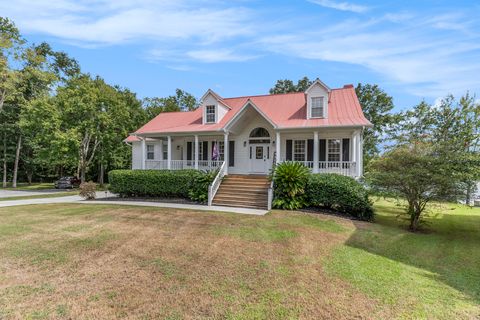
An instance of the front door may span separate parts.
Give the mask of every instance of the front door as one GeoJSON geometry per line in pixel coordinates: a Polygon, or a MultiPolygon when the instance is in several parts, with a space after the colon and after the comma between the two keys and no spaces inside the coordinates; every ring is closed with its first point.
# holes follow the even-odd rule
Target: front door
{"type": "Polygon", "coordinates": [[[250,169],[251,173],[262,174],[267,174],[270,168],[270,144],[250,144],[250,169]]]}

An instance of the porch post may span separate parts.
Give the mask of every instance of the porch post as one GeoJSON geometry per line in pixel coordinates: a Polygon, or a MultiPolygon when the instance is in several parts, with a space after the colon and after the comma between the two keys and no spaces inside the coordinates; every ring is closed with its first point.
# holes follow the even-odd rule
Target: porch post
{"type": "Polygon", "coordinates": [[[199,140],[198,135],[195,135],[195,169],[198,170],[199,166],[199,162],[198,164],[199,158],[199,140]]]}
{"type": "Polygon", "coordinates": [[[358,132],[354,131],[351,138],[351,162],[355,163],[355,167],[353,173],[355,177],[358,176],[358,168],[357,145],[358,141],[357,140],[357,133],[358,132]]]}
{"type": "Polygon", "coordinates": [[[363,174],[363,130],[359,130],[358,135],[359,144],[358,157],[358,164],[359,162],[358,169],[358,175],[360,178],[363,174]]]}
{"type": "Polygon", "coordinates": [[[314,131],[314,137],[313,154],[313,173],[318,173],[319,169],[319,136],[318,131],[314,131]]]}
{"type": "Polygon", "coordinates": [[[229,147],[228,138],[229,134],[230,133],[226,132],[224,134],[224,152],[225,170],[225,175],[228,175],[229,159],[229,147]]]}
{"type": "Polygon", "coordinates": [[[281,135],[279,131],[277,131],[276,134],[276,145],[275,143],[276,149],[276,156],[275,161],[276,159],[276,164],[279,164],[281,160],[280,161],[281,157],[281,135]]]}
{"type": "Polygon", "coordinates": [[[141,160],[141,169],[144,170],[145,170],[146,166],[146,147],[145,138],[141,138],[141,153],[142,151],[141,160]]]}
{"type": "Polygon", "coordinates": [[[171,170],[172,150],[172,145],[171,147],[172,141],[171,136],[168,136],[167,139],[167,169],[170,170],[171,170]]]}

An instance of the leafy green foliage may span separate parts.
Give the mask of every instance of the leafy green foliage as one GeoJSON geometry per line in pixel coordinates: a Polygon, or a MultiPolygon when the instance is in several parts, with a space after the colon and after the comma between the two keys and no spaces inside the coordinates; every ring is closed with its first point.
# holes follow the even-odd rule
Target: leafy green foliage
{"type": "Polygon", "coordinates": [[[336,174],[313,174],[309,176],[305,191],[309,205],[317,207],[321,207],[330,209],[353,216],[359,219],[369,221],[373,220],[374,214],[371,203],[368,198],[368,192],[361,184],[352,178],[336,174]]]}
{"type": "Polygon", "coordinates": [[[202,203],[206,203],[208,200],[208,188],[215,178],[219,170],[212,170],[210,171],[196,171],[193,180],[189,194],[190,199],[202,203]]]}
{"type": "Polygon", "coordinates": [[[194,200],[200,202],[205,202],[208,198],[208,186],[214,178],[216,173],[215,171],[207,172],[203,172],[195,170],[180,170],[176,171],[168,170],[114,170],[109,173],[110,191],[118,194],[123,197],[176,197],[194,200]]]}
{"type": "Polygon", "coordinates": [[[145,98],[143,101],[143,106],[145,110],[148,121],[154,118],[154,117],[163,112],[193,111],[198,105],[198,103],[195,97],[189,93],[177,88],[175,94],[164,98],[154,97],[156,98],[145,98]]]}
{"type": "Polygon", "coordinates": [[[376,157],[380,154],[381,145],[386,139],[386,133],[390,127],[401,119],[401,115],[392,113],[394,107],[393,98],[389,95],[377,85],[359,83],[355,89],[356,93],[365,116],[374,126],[373,128],[365,128],[363,135],[364,149],[364,163],[367,170],[370,160],[376,157]]]}
{"type": "Polygon", "coordinates": [[[298,209],[304,207],[306,203],[304,192],[305,192],[305,187],[309,174],[309,169],[301,163],[288,161],[287,162],[283,162],[276,166],[272,179],[274,183],[274,199],[272,205],[277,208],[292,210],[298,209]]]}
{"type": "Polygon", "coordinates": [[[442,199],[449,190],[454,190],[459,180],[459,176],[455,173],[462,168],[449,161],[445,162],[443,158],[433,152],[433,148],[430,144],[424,143],[416,143],[408,145],[399,146],[388,152],[378,159],[372,161],[371,170],[367,176],[367,178],[372,185],[382,190],[393,192],[405,198],[408,202],[407,211],[410,216],[410,228],[413,232],[418,228],[421,215],[424,211],[427,203],[435,199],[442,199]]]}
{"type": "Polygon", "coordinates": [[[292,80],[285,79],[283,80],[277,80],[277,81],[274,87],[270,89],[270,94],[280,94],[296,92],[305,92],[308,88],[313,82],[307,77],[303,77],[302,79],[298,80],[297,84],[294,84],[292,80]]]}

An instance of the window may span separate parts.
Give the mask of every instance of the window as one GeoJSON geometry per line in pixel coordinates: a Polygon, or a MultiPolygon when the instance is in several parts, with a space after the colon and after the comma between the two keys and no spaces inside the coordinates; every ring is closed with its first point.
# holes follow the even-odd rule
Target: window
{"type": "Polygon", "coordinates": [[[162,152],[163,154],[163,160],[168,160],[168,143],[167,141],[163,141],[163,150],[162,148],[163,152],[162,152]]]}
{"type": "Polygon", "coordinates": [[[306,157],[305,156],[306,147],[305,149],[305,140],[296,140],[294,141],[293,160],[296,161],[305,161],[306,157]]]}
{"type": "Polygon", "coordinates": [[[154,160],[154,145],[149,144],[148,146],[147,144],[147,160],[154,160]]]}
{"type": "Polygon", "coordinates": [[[222,141],[218,143],[219,156],[219,160],[222,161],[224,161],[225,157],[224,156],[224,142],[222,141]]]}
{"type": "Polygon", "coordinates": [[[215,105],[207,105],[206,108],[206,123],[215,123],[216,118],[216,114],[215,105]]]}
{"type": "Polygon", "coordinates": [[[328,161],[341,161],[341,140],[339,139],[329,139],[328,142],[328,161]]]}
{"type": "Polygon", "coordinates": [[[310,113],[311,118],[319,118],[324,117],[324,97],[312,97],[311,100],[311,115],[310,113]]]}

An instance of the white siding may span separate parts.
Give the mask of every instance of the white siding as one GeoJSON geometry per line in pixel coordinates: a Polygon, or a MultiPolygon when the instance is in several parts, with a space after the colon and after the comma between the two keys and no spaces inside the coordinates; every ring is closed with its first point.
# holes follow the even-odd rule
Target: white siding
{"type": "Polygon", "coordinates": [[[213,105],[215,106],[216,114],[216,122],[218,123],[225,115],[229,110],[229,109],[222,104],[218,102],[216,98],[211,94],[208,94],[203,101],[200,107],[203,109],[203,124],[206,124],[206,114],[205,112],[206,108],[204,108],[208,105],[213,105]]]}
{"type": "Polygon", "coordinates": [[[325,107],[324,115],[326,119],[328,116],[328,90],[324,87],[321,85],[317,83],[317,84],[313,85],[307,93],[307,118],[310,118],[311,108],[311,98],[314,97],[324,97],[324,109],[325,107]]]}
{"type": "Polygon", "coordinates": [[[141,142],[132,142],[132,169],[141,169],[142,167],[141,163],[142,159],[142,157],[141,152],[142,154],[141,142]]]}

